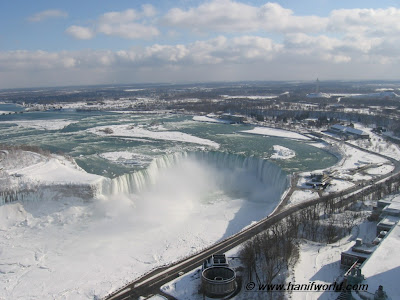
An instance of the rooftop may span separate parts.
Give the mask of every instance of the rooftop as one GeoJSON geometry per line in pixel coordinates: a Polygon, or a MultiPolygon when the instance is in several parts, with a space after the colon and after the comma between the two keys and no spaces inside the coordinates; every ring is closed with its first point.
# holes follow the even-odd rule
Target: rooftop
{"type": "Polygon", "coordinates": [[[395,210],[400,211],[400,202],[392,202],[392,203],[388,205],[390,206],[385,207],[384,210],[395,210]]]}
{"type": "Polygon", "coordinates": [[[398,224],[393,228],[383,240],[370,258],[366,261],[362,267],[362,272],[366,279],[364,282],[368,284],[368,292],[374,292],[378,289],[379,285],[383,285],[384,289],[391,298],[394,299],[400,294],[400,287],[399,283],[400,273],[400,260],[398,254],[398,249],[400,249],[400,225],[398,224]]]}
{"type": "Polygon", "coordinates": [[[367,135],[369,134],[361,130],[350,127],[345,126],[338,124],[334,124],[336,125],[331,126],[332,129],[340,131],[344,133],[348,133],[358,135],[367,135]]]}
{"type": "Polygon", "coordinates": [[[399,221],[399,218],[395,216],[392,216],[388,215],[390,216],[386,216],[377,224],[380,225],[378,224],[394,225],[399,221]]]}
{"type": "Polygon", "coordinates": [[[365,244],[361,242],[358,246],[356,242],[351,248],[346,251],[342,252],[351,255],[353,255],[359,257],[363,257],[367,258],[368,257],[374,252],[377,247],[376,245],[370,244],[365,244]]]}

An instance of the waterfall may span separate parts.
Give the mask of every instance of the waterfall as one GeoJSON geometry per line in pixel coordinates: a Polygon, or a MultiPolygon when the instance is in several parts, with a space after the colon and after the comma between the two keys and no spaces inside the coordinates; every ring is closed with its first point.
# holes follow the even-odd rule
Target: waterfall
{"type": "MultiPolygon", "coordinates": [[[[168,171],[189,162],[195,163],[192,170],[190,165],[184,171],[183,178],[189,177],[199,170],[198,166],[202,167],[200,171],[207,169],[206,173],[194,174],[192,180],[202,181],[201,186],[196,184],[190,186],[195,188],[194,193],[203,192],[202,188],[207,189],[207,184],[210,183],[225,191],[234,197],[248,197],[264,199],[268,196],[271,202],[279,199],[289,185],[290,181],[286,173],[278,166],[267,160],[256,157],[247,157],[242,155],[213,151],[205,152],[181,152],[165,155],[154,159],[147,168],[117,177],[113,179],[105,178],[95,186],[87,185],[46,185],[0,192],[0,205],[20,200],[25,201],[32,201],[45,198],[78,197],[85,199],[90,199],[100,194],[105,196],[138,194],[158,185],[158,180],[164,171],[164,176],[169,176],[168,171]],[[208,181],[204,183],[204,176],[209,176],[208,181]]],[[[181,182],[182,177],[171,182],[171,190],[185,188],[189,189],[189,186],[181,186],[187,184],[181,182]]]]}
{"type": "MultiPolygon", "coordinates": [[[[148,188],[157,184],[157,180],[161,172],[188,161],[194,161],[202,165],[212,168],[215,172],[217,180],[225,186],[229,186],[237,190],[244,189],[251,189],[253,185],[263,193],[265,198],[265,193],[272,193],[275,198],[281,196],[288,187],[290,182],[289,178],[285,172],[278,166],[271,162],[257,157],[248,157],[241,155],[214,151],[208,152],[186,152],[170,154],[154,159],[147,168],[133,173],[123,175],[112,179],[108,179],[103,182],[101,189],[102,195],[134,194],[139,193],[148,188]]],[[[176,181],[176,186],[171,188],[178,189],[180,183],[176,181]]]]}

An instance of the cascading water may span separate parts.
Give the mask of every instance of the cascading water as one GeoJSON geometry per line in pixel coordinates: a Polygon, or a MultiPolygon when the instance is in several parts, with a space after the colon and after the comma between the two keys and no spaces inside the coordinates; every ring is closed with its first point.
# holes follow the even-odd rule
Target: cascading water
{"type": "MultiPolygon", "coordinates": [[[[209,170],[200,176],[206,176],[208,181],[207,185],[214,184],[220,188],[225,190],[237,197],[252,198],[248,200],[265,201],[267,194],[271,201],[276,201],[288,187],[290,181],[286,173],[278,166],[266,160],[255,157],[247,157],[242,155],[220,152],[184,152],[167,155],[154,159],[147,168],[130,174],[126,174],[103,182],[102,189],[102,194],[106,196],[122,194],[138,194],[146,190],[151,189],[156,187],[159,178],[163,172],[168,172],[168,169],[190,162],[194,162],[209,170]]],[[[170,189],[180,189],[184,183],[178,182],[174,182],[175,186],[170,186],[170,189]]],[[[196,168],[191,169],[189,168],[185,177],[196,175],[189,173],[197,172],[196,168]]],[[[194,180],[198,180],[197,176],[194,180]]]]}

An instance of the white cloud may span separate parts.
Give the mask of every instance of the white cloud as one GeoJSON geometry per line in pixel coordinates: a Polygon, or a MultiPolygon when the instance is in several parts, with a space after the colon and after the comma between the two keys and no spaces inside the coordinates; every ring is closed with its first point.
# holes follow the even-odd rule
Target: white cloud
{"type": "Polygon", "coordinates": [[[65,32],[73,37],[77,39],[85,40],[90,39],[94,37],[94,33],[90,28],[86,27],[78,26],[75,25],[68,27],[65,32]]]}
{"type": "Polygon", "coordinates": [[[132,9],[127,9],[127,10],[120,12],[110,12],[106,13],[99,17],[99,22],[101,23],[114,24],[123,23],[127,23],[140,19],[140,13],[139,13],[132,9]]]}
{"type": "Polygon", "coordinates": [[[47,19],[54,18],[64,18],[68,17],[68,13],[64,11],[60,10],[53,9],[51,10],[47,10],[39,12],[28,18],[29,21],[34,22],[39,22],[43,21],[47,19]]]}
{"type": "Polygon", "coordinates": [[[371,36],[393,35],[400,33],[400,9],[391,7],[386,9],[345,9],[335,10],[331,12],[327,29],[330,31],[350,33],[353,32],[362,33],[371,36]]]}
{"type": "MultiPolygon", "coordinates": [[[[398,78],[400,74],[400,57],[397,50],[400,46],[400,9],[395,8],[379,9],[351,9],[335,10],[325,17],[296,15],[293,11],[273,2],[256,6],[229,0],[212,0],[188,9],[173,8],[161,16],[152,5],[143,5],[141,9],[108,12],[98,17],[89,27],[73,25],[67,28],[65,32],[75,38],[88,40],[100,35],[115,36],[127,39],[153,39],[164,33],[163,39],[179,40],[179,44],[155,42],[147,47],[137,47],[118,51],[98,50],[49,52],[41,51],[20,51],[0,52],[0,82],[21,82],[23,77],[39,72],[50,82],[59,80],[58,85],[64,84],[61,80],[70,83],[100,83],[110,81],[138,80],[143,81],[280,79],[308,79],[317,75],[332,79],[343,78],[363,79],[370,78],[398,78]],[[194,32],[201,33],[196,41],[192,41],[194,32]],[[185,42],[189,33],[191,42],[185,42]],[[265,37],[272,35],[275,39],[265,37]]],[[[44,78],[42,85],[46,85],[44,78]]]]}
{"type": "MultiPolygon", "coordinates": [[[[188,44],[168,45],[155,44],[147,47],[138,47],[119,51],[99,50],[48,52],[44,51],[16,51],[0,52],[0,88],[24,86],[48,85],[97,84],[111,82],[134,82],[181,81],[244,80],[277,80],[306,79],[317,76],[332,79],[356,79],[395,78],[400,75],[400,58],[396,56],[384,56],[378,46],[374,46],[366,53],[361,53],[352,43],[325,36],[310,36],[302,34],[294,34],[287,37],[282,44],[267,38],[255,36],[242,36],[230,38],[222,36],[207,40],[193,42],[188,44]]],[[[383,43],[379,47],[394,47],[383,43]]]]}
{"type": "Polygon", "coordinates": [[[197,7],[184,10],[177,8],[171,9],[164,17],[162,22],[169,26],[174,26],[200,32],[216,31],[219,32],[253,32],[262,30],[272,32],[313,32],[323,30],[327,23],[327,19],[315,16],[295,16],[292,10],[284,8],[276,3],[267,3],[259,7],[229,0],[214,0],[202,4],[197,7]]]}
{"type": "Polygon", "coordinates": [[[155,7],[149,4],[146,4],[142,5],[142,11],[143,11],[142,13],[144,17],[154,17],[157,13],[155,7]]]}
{"type": "Polygon", "coordinates": [[[142,11],[138,11],[133,9],[128,9],[124,11],[116,12],[109,12],[105,13],[98,18],[94,25],[94,29],[93,30],[86,27],[82,27],[74,25],[68,28],[65,32],[78,39],[91,39],[97,34],[102,34],[121,37],[127,39],[152,39],[160,34],[159,30],[154,25],[148,24],[148,18],[152,17],[157,13],[154,7],[150,5],[142,5],[142,11]]]}
{"type": "Polygon", "coordinates": [[[159,30],[155,27],[133,22],[125,23],[117,23],[103,22],[99,22],[97,28],[97,32],[112,36],[117,36],[128,39],[150,39],[160,34],[159,30]]]}

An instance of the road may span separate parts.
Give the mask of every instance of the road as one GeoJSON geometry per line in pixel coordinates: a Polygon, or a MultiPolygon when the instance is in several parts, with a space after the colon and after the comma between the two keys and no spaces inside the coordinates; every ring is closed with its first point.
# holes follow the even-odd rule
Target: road
{"type": "MultiPolygon", "coordinates": [[[[178,273],[182,272],[186,273],[200,266],[206,258],[216,253],[224,253],[239,245],[293,213],[300,210],[328,200],[337,199],[343,199],[343,196],[358,192],[386,179],[390,177],[398,176],[400,173],[400,163],[394,159],[363,149],[359,149],[389,159],[395,166],[393,172],[381,176],[369,182],[368,186],[354,186],[342,191],[306,201],[289,207],[284,207],[286,203],[282,201],[272,214],[238,233],[226,239],[219,242],[200,252],[166,267],[159,268],[147,274],[117,291],[105,297],[105,299],[110,300],[137,299],[141,296],[146,297],[151,295],[160,293],[160,287],[178,277],[178,273]]],[[[349,145],[356,148],[360,148],[351,144],[349,145]]],[[[167,298],[173,299],[171,296],[167,298]]]]}

